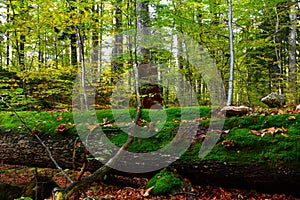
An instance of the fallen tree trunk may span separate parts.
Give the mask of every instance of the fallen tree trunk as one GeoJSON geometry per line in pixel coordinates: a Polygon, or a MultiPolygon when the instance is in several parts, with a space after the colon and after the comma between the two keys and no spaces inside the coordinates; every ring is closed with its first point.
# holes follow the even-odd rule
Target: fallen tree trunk
{"type": "MultiPolygon", "coordinates": [[[[300,196],[298,189],[300,188],[300,169],[290,169],[287,167],[273,168],[266,164],[262,164],[254,163],[250,166],[221,162],[212,160],[192,161],[186,163],[178,159],[173,165],[181,175],[190,179],[195,184],[207,184],[220,185],[228,187],[250,188],[266,192],[282,192],[300,196]]],[[[35,138],[25,134],[16,133],[12,131],[0,132],[0,159],[2,163],[16,165],[24,165],[32,167],[49,168],[55,168],[45,149],[42,146],[35,138]]],[[[77,140],[70,138],[58,139],[53,136],[44,134],[41,137],[52,153],[53,157],[62,168],[67,169],[72,169],[74,165],[78,170],[83,164],[84,160],[81,155],[84,155],[85,148],[75,144],[77,140]]],[[[87,170],[94,171],[101,167],[102,163],[96,160],[91,160],[88,165],[87,170]]],[[[153,173],[135,174],[130,174],[113,170],[110,173],[128,176],[141,176],[148,177],[153,175],[153,173]]]]}

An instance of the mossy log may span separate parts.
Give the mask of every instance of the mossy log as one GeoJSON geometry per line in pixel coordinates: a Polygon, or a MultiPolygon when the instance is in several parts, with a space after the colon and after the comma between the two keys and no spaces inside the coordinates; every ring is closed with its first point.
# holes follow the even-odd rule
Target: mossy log
{"type": "MultiPolygon", "coordinates": [[[[290,193],[300,197],[299,187],[300,189],[300,169],[291,169],[287,167],[271,167],[266,163],[254,163],[250,166],[223,162],[211,160],[194,161],[186,162],[178,160],[172,164],[182,176],[189,178],[194,184],[210,184],[231,187],[248,188],[270,192],[278,192],[290,193]]],[[[11,132],[0,132],[0,159],[3,164],[21,165],[44,168],[56,168],[46,151],[39,142],[35,138],[28,135],[11,132]]],[[[69,138],[58,139],[51,135],[44,134],[40,137],[50,149],[53,157],[62,168],[67,169],[72,169],[74,165],[78,170],[83,164],[84,160],[82,156],[85,151],[84,147],[74,145],[77,140],[69,138]]],[[[101,162],[94,160],[90,160],[86,170],[95,171],[102,166],[101,162]]],[[[117,171],[111,169],[110,173],[128,176],[141,176],[148,177],[152,176],[155,172],[142,174],[130,174],[117,171]]]]}

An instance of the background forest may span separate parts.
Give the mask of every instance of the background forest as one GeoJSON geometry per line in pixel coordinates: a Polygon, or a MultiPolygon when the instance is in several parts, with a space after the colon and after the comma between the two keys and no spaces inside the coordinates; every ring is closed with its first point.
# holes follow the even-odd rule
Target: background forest
{"type": "MultiPolygon", "coordinates": [[[[227,91],[230,72],[230,51],[228,22],[229,6],[226,0],[168,0],[164,1],[152,0],[137,1],[131,0],[72,0],[68,1],[56,0],[3,0],[0,4],[0,94],[13,106],[19,110],[37,110],[59,108],[69,108],[72,103],[72,91],[76,76],[84,61],[84,56],[89,54],[93,48],[101,46],[107,37],[114,36],[112,52],[123,52],[122,44],[123,40],[118,34],[138,27],[140,19],[144,20],[144,26],[153,27],[167,27],[188,36],[207,49],[209,54],[214,61],[221,73],[227,91]]],[[[299,27],[299,15],[300,3],[294,0],[237,0],[232,2],[232,22],[234,49],[234,77],[233,104],[260,105],[260,99],[272,91],[286,95],[288,103],[297,104],[299,99],[298,84],[299,74],[297,61],[299,57],[298,33],[299,27]]],[[[99,64],[94,72],[99,74],[99,80],[92,83],[97,89],[96,108],[102,109],[107,107],[114,88],[116,78],[126,71],[134,78],[134,73],[132,67],[134,60],[125,54],[117,63],[101,63],[102,55],[101,50],[98,56],[99,64]]],[[[201,105],[210,105],[210,95],[202,76],[186,61],[187,57],[174,58],[167,52],[155,52],[151,53],[151,62],[160,61],[169,64],[168,68],[177,68],[186,78],[194,90],[201,105]]],[[[165,105],[176,105],[175,96],[164,89],[163,96],[165,105]]],[[[184,48],[184,41],[178,40],[178,47],[184,48]]],[[[0,109],[6,109],[4,105],[0,109]]]]}
{"type": "MultiPolygon", "coordinates": [[[[215,193],[226,193],[222,188],[217,192],[206,187],[208,192],[193,192],[190,179],[194,179],[195,183],[208,184],[212,178],[229,187],[231,182],[237,186],[298,195],[299,181],[299,106],[300,100],[299,81],[299,35],[300,1],[290,0],[106,0],[1,0],[0,5],[0,112],[0,151],[1,169],[6,170],[3,164],[35,167],[34,187],[23,189],[33,194],[20,192],[14,194],[38,198],[39,183],[37,167],[56,167],[66,181],[57,188],[51,190],[47,198],[53,193],[53,199],[68,199],[73,195],[75,200],[88,196],[114,194],[105,187],[103,193],[92,184],[86,196],[84,189],[94,182],[104,183],[119,163],[121,167],[134,166],[129,170],[123,172],[135,173],[155,171],[162,160],[175,169],[172,173],[184,174],[187,178],[178,186],[190,188],[182,192],[201,198],[215,193]],[[286,99],[286,109],[271,110],[262,108],[261,98],[272,92],[284,95],[286,99]],[[217,102],[218,106],[245,105],[253,108],[246,116],[232,116],[227,112],[226,119],[222,112],[214,116],[220,109],[210,109],[217,102]],[[143,155],[146,162],[135,156],[132,161],[123,154],[126,150],[143,155]],[[60,166],[73,170],[71,179],[60,166]],[[112,150],[107,148],[106,143],[116,145],[112,150]],[[158,151],[148,157],[144,153],[158,151]],[[93,172],[85,177],[84,171],[93,172]],[[78,111],[92,111],[99,109],[95,113],[78,111]],[[76,170],[82,167],[78,177],[76,170]],[[6,112],[9,108],[14,113],[6,112]],[[143,165],[147,170],[141,171],[143,165]]],[[[152,189],[168,187],[172,189],[167,178],[161,185],[157,180],[161,178],[160,174],[153,179],[156,186],[149,188],[136,195],[147,197],[152,189]]],[[[131,196],[122,192],[115,198],[131,196]]],[[[144,186],[147,179],[139,179],[144,186]]]]}

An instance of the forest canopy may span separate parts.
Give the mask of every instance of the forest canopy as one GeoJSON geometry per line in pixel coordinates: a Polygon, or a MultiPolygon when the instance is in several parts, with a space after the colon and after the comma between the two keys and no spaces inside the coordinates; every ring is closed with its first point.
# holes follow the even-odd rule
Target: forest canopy
{"type": "MultiPolygon", "coordinates": [[[[130,51],[126,53],[123,44],[126,40],[119,35],[125,31],[136,29],[140,20],[138,15],[149,16],[140,18],[148,27],[155,28],[165,27],[178,32],[192,39],[207,50],[208,54],[214,61],[220,73],[226,90],[228,89],[230,54],[228,23],[228,2],[224,0],[177,0],[159,1],[145,0],[147,15],[141,9],[139,14],[134,0],[114,0],[110,1],[98,0],[73,1],[47,0],[9,0],[0,2],[0,22],[0,84],[1,96],[13,106],[20,110],[35,110],[59,108],[69,108],[72,103],[72,92],[76,76],[80,71],[84,56],[89,55],[93,49],[100,48],[97,57],[98,63],[94,73],[98,74],[98,80],[85,83],[96,88],[96,96],[95,107],[99,109],[107,108],[111,96],[114,91],[116,80],[125,73],[129,74],[127,79],[134,79],[135,52],[130,51]],[[105,63],[102,48],[108,37],[113,37],[112,52],[119,56],[116,62],[105,63]]],[[[299,2],[282,0],[263,1],[253,0],[232,2],[232,20],[235,60],[234,67],[233,104],[256,105],[262,105],[260,99],[271,92],[283,93],[287,98],[288,103],[297,104],[299,99],[298,82],[299,75],[298,70],[299,49],[297,32],[299,28],[299,2]]],[[[207,84],[202,76],[188,61],[188,55],[179,56],[171,52],[154,49],[150,49],[150,63],[165,63],[169,69],[176,68],[189,83],[195,92],[200,105],[209,105],[211,100],[207,84]]],[[[161,97],[166,105],[176,105],[176,96],[164,87],[161,97]]],[[[185,49],[186,45],[184,40],[177,39],[176,47],[185,49]]],[[[157,76],[169,73],[157,67],[157,76]]],[[[180,81],[174,87],[181,88],[180,81]]],[[[1,109],[5,109],[5,105],[1,105],[1,109]]]]}

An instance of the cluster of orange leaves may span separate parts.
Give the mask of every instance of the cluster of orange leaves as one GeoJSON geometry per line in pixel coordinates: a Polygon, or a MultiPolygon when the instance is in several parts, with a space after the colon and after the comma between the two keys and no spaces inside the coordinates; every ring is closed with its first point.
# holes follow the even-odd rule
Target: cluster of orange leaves
{"type": "Polygon", "coordinates": [[[300,112],[300,107],[299,107],[295,105],[286,105],[281,108],[277,109],[265,108],[259,107],[255,107],[251,109],[253,110],[247,115],[259,114],[264,116],[266,115],[270,115],[287,114],[299,114],[300,112]]]}
{"type": "MultiPolygon", "coordinates": [[[[269,127],[271,128],[266,128],[260,131],[255,130],[251,130],[251,133],[257,136],[261,136],[262,137],[269,133],[270,134],[273,136],[278,133],[282,133],[280,134],[286,138],[289,137],[287,133],[286,135],[287,129],[283,127],[279,128],[273,127],[269,127]]],[[[289,116],[288,119],[294,121],[292,120],[296,120],[296,116],[289,116]]]]}
{"type": "Polygon", "coordinates": [[[288,130],[282,127],[281,128],[269,127],[271,128],[266,128],[260,131],[255,130],[251,130],[251,133],[257,136],[261,136],[262,137],[269,133],[273,136],[278,133],[282,133],[280,134],[286,138],[289,137],[286,133],[287,131],[288,130]]]}

